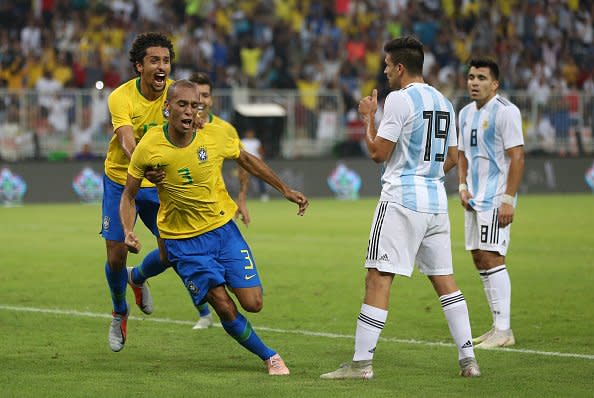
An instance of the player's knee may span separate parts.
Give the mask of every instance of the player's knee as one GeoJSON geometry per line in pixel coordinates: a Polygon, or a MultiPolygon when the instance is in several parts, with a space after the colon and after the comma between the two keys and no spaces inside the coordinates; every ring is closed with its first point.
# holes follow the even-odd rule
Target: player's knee
{"type": "Polygon", "coordinates": [[[118,271],[122,269],[126,266],[127,254],[127,248],[124,244],[120,242],[111,241],[107,241],[107,260],[109,264],[111,270],[118,271]]]}
{"type": "Polygon", "coordinates": [[[365,283],[366,291],[374,291],[379,292],[385,290],[389,290],[391,283],[391,279],[386,277],[378,272],[373,272],[369,271],[366,276],[365,283]]]}
{"type": "Polygon", "coordinates": [[[255,296],[257,297],[253,297],[246,301],[241,303],[242,304],[242,308],[247,311],[252,313],[256,313],[261,311],[263,307],[263,301],[261,296],[255,296]]]}
{"type": "Polygon", "coordinates": [[[504,264],[506,258],[502,256],[495,252],[481,251],[474,253],[473,251],[473,258],[475,265],[478,270],[488,270],[497,266],[504,264]]]}
{"type": "Polygon", "coordinates": [[[237,313],[237,309],[232,299],[226,294],[218,294],[212,291],[208,293],[207,299],[209,303],[213,308],[219,317],[223,320],[230,320],[235,319],[237,313]]]}
{"type": "Polygon", "coordinates": [[[111,252],[113,253],[108,252],[108,262],[111,270],[116,271],[118,271],[122,269],[126,266],[126,255],[118,252],[111,252]]]}
{"type": "Polygon", "coordinates": [[[219,300],[221,301],[215,301],[210,303],[217,314],[221,320],[231,320],[235,318],[237,314],[237,310],[235,306],[232,302],[230,302],[219,300]]]}
{"type": "Polygon", "coordinates": [[[471,252],[472,254],[473,261],[477,270],[484,270],[486,265],[486,262],[485,257],[483,252],[479,250],[475,250],[471,252]]]}

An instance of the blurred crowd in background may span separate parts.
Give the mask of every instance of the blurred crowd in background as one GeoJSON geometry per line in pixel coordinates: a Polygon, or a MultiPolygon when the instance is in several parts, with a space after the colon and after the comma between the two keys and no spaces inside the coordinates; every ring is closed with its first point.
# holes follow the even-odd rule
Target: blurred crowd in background
{"type": "Polygon", "coordinates": [[[426,46],[424,78],[448,96],[465,89],[465,63],[471,55],[486,54],[495,56],[500,63],[502,88],[507,91],[523,90],[544,107],[551,96],[566,96],[576,92],[594,95],[594,0],[525,1],[515,0],[317,0],[12,0],[0,2],[0,87],[12,90],[32,89],[42,93],[51,93],[66,88],[94,88],[99,81],[108,90],[135,76],[127,53],[131,43],[138,32],[159,31],[169,34],[175,44],[174,78],[182,78],[197,70],[209,72],[216,89],[243,87],[258,89],[293,89],[310,99],[321,90],[338,90],[342,98],[345,114],[353,113],[360,97],[378,88],[382,98],[389,91],[383,73],[383,43],[394,37],[410,34],[417,36],[426,46]]]}

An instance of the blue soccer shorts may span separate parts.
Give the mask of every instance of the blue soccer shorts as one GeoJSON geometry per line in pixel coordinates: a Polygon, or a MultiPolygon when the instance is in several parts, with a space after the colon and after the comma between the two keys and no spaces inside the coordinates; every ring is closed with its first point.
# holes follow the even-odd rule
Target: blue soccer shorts
{"type": "Polygon", "coordinates": [[[171,263],[187,289],[195,305],[204,303],[209,290],[221,285],[226,285],[232,288],[248,288],[261,286],[259,275],[250,248],[242,236],[235,222],[231,220],[227,224],[206,233],[188,239],[165,239],[169,262],[171,263]]]}
{"type": "MultiPolygon", "coordinates": [[[[114,182],[105,175],[103,177],[103,187],[104,189],[102,203],[102,224],[101,235],[107,240],[111,240],[124,243],[125,237],[119,214],[119,209],[121,197],[124,189],[123,185],[114,182]]],[[[157,215],[160,205],[156,187],[149,188],[140,188],[140,189],[135,199],[136,203],[136,212],[148,229],[157,237],[159,237],[159,232],[157,226],[157,215]]]]}

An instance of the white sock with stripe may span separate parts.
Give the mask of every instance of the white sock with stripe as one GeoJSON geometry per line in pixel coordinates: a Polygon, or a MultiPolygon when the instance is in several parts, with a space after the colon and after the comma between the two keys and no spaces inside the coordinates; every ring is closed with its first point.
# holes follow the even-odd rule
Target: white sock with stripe
{"type": "Polygon", "coordinates": [[[357,322],[355,341],[355,352],[353,357],[353,361],[370,360],[373,358],[378,340],[387,318],[388,311],[375,307],[363,303],[361,309],[357,322]]]}
{"type": "Polygon", "coordinates": [[[467,305],[463,295],[459,289],[458,291],[445,295],[439,297],[451,334],[458,349],[458,358],[460,359],[474,356],[470,323],[467,305]]]}
{"type": "Polygon", "coordinates": [[[505,264],[488,270],[484,270],[480,272],[481,277],[493,316],[493,323],[495,327],[500,330],[506,330],[510,329],[511,287],[511,283],[507,269],[505,264]],[[487,294],[487,285],[489,290],[487,294]]]}

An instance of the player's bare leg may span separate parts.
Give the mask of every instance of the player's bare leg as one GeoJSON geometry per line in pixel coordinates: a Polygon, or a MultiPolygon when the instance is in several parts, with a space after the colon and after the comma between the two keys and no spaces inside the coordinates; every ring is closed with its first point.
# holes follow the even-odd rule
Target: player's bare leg
{"type": "Polygon", "coordinates": [[[255,287],[247,288],[234,288],[233,292],[236,296],[240,304],[243,309],[249,312],[256,313],[261,311],[263,307],[262,289],[259,285],[255,287]]]}

